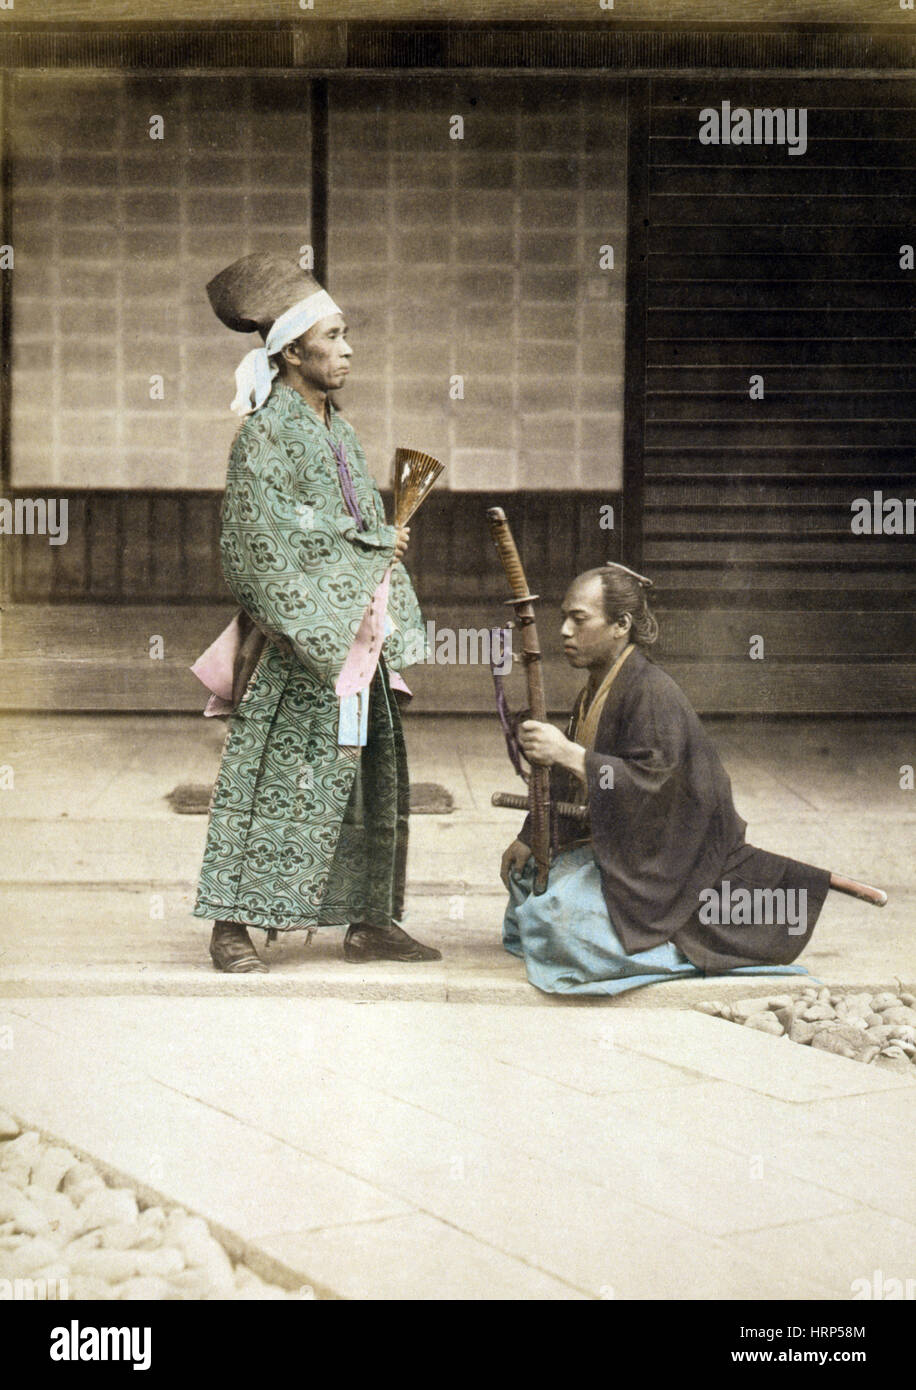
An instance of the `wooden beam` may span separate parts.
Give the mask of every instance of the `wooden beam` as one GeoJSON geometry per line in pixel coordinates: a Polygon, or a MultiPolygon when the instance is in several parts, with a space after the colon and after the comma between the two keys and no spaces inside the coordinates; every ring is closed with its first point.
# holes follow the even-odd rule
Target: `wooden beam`
{"type": "Polygon", "coordinates": [[[663,76],[673,72],[708,73],[726,70],[776,72],[824,71],[909,72],[916,64],[916,27],[899,24],[876,31],[847,27],[812,27],[802,32],[788,32],[778,26],[656,26],[568,23],[560,25],[454,25],[448,26],[347,24],[347,63],[349,70],[420,69],[458,71],[498,71],[512,69],[533,72],[590,71],[597,73],[653,71],[663,76]]]}
{"type": "MultiPolygon", "coordinates": [[[[301,8],[297,0],[221,0],[217,7],[212,0],[15,0],[15,10],[7,13],[20,22],[35,21],[211,21],[217,11],[220,21],[281,21],[296,17],[308,23],[325,19],[359,21],[442,21],[443,0],[360,0],[314,0],[314,8],[301,8]]],[[[596,0],[565,0],[561,8],[563,22],[600,20],[609,23],[721,23],[732,27],[742,24],[850,24],[860,27],[889,24],[895,16],[887,0],[618,0],[615,10],[600,10],[596,0]]],[[[545,21],[544,0],[452,0],[448,7],[449,21],[545,21]]]]}
{"type": "Polygon", "coordinates": [[[329,194],[329,99],[327,78],[316,78],[311,83],[311,188],[310,235],[314,256],[314,275],[323,286],[327,283],[328,265],[327,261],[329,194]]]}
{"type": "MultiPolygon", "coordinates": [[[[12,270],[0,270],[0,497],[9,498],[11,483],[11,462],[10,445],[11,423],[11,359],[12,347],[11,324],[11,291],[10,278],[16,271],[12,270]]],[[[8,74],[0,72],[0,245],[12,245],[12,186],[8,134],[9,95],[10,79],[8,74]]],[[[12,583],[10,546],[0,542],[0,606],[6,605],[12,583]]]]}
{"type": "Polygon", "coordinates": [[[639,571],[643,557],[643,509],[646,395],[646,312],[648,271],[649,141],[651,110],[651,78],[629,78],[627,85],[627,232],[624,373],[625,388],[624,411],[624,453],[622,511],[622,555],[624,564],[639,571]]]}
{"type": "Polygon", "coordinates": [[[14,18],[38,0],[16,0],[16,10],[0,10],[0,67],[81,70],[190,70],[305,69],[336,74],[392,71],[495,72],[648,72],[694,76],[730,70],[744,74],[746,84],[755,74],[843,73],[910,74],[916,65],[916,20],[876,26],[814,24],[785,29],[773,24],[645,24],[629,21],[572,22],[566,10],[558,23],[373,23],[326,18],[300,18],[294,0],[283,0],[282,19],[255,19],[247,5],[244,16],[200,19],[147,15],[142,22],[126,17],[87,21],[87,10],[81,6],[79,24],[69,17],[36,23],[14,18]]]}

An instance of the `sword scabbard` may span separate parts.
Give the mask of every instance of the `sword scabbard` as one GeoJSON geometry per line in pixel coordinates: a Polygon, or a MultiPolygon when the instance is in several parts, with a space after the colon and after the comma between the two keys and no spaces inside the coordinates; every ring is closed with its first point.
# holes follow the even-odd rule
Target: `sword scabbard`
{"type": "MultiPolygon", "coordinates": [[[[493,538],[513,596],[510,602],[516,611],[516,626],[522,642],[531,718],[540,722],[546,722],[546,701],[543,682],[542,660],[533,607],[536,595],[531,594],[525,573],[508,521],[501,507],[488,509],[487,516],[493,538]]],[[[550,863],[551,821],[549,768],[532,763],[528,789],[528,808],[531,821],[531,847],[536,866],[534,891],[537,895],[546,889],[550,863]]]]}

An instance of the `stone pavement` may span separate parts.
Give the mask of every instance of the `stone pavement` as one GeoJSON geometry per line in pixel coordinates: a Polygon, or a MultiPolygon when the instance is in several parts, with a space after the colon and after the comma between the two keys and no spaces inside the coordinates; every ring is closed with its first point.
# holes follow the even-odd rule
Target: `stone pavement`
{"type": "Polygon", "coordinates": [[[325,1297],[356,1299],[848,1299],[855,1279],[913,1277],[916,1200],[910,1171],[916,1128],[913,1085],[900,1077],[688,1011],[504,1010],[501,1006],[394,1001],[368,1005],[331,999],[73,998],[5,1001],[0,1010],[0,1097],[4,1106],[142,1185],[146,1193],[195,1211],[234,1237],[236,1250],[254,1269],[325,1297]]]}
{"type": "MultiPolygon", "coordinates": [[[[218,721],[180,717],[18,716],[0,717],[0,766],[13,767],[14,787],[0,792],[0,994],[83,993],[299,993],[349,998],[418,998],[550,1004],[527,984],[521,964],[502,951],[498,933],[506,898],[497,875],[500,856],[522,817],[490,806],[491,792],[522,787],[507,763],[496,719],[409,717],[406,725],[412,778],[444,785],[456,802],[453,813],[412,817],[407,927],[444,950],[441,965],[377,968],[362,977],[340,957],[340,932],[321,933],[307,948],[299,935],[270,949],[275,971],[268,977],[221,977],[211,970],[206,953],[208,925],[189,916],[206,830],[205,817],[175,815],[165,798],[178,783],[212,784],[226,727],[218,721]]],[[[830,984],[881,988],[912,980],[913,834],[916,824],[916,793],[899,790],[899,767],[914,756],[907,721],[824,720],[816,722],[711,721],[753,843],[865,878],[887,889],[891,901],[879,911],[832,892],[803,963],[830,984]]],[[[642,1007],[771,988],[769,981],[671,982],[627,997],[627,1007],[642,1007]]]]}
{"type": "MultiPolygon", "coordinates": [[[[497,939],[503,900],[495,865],[518,820],[489,806],[490,792],[513,786],[495,727],[485,720],[412,718],[407,725],[413,778],[443,783],[456,799],[453,814],[413,818],[408,926],[445,950],[444,962],[420,966],[346,966],[334,932],[271,947],[272,974],[228,979],[211,971],[205,953],[208,926],[187,916],[205,831],[204,818],[175,816],[163,798],[177,783],[212,781],[223,727],[183,718],[15,716],[0,722],[0,764],[14,768],[14,788],[0,792],[4,831],[0,848],[0,1108],[89,1154],[148,1194],[203,1215],[251,1267],[322,1296],[358,1299],[849,1298],[854,1279],[912,1278],[916,1214],[909,1162],[916,1136],[916,1090],[910,1080],[688,1010],[698,999],[795,988],[790,977],[667,983],[607,1001],[549,999],[535,991],[497,939]]],[[[873,987],[913,981],[911,938],[913,795],[899,790],[898,769],[913,753],[902,721],[717,722],[714,728],[753,842],[871,879],[892,895],[880,912],[832,893],[804,962],[831,985],[873,987]]]]}

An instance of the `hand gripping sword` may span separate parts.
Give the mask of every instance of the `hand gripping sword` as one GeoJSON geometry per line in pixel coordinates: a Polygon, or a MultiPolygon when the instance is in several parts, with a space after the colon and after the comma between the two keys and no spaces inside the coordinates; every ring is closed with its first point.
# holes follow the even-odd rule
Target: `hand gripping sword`
{"type": "MultiPolygon", "coordinates": [[[[538,722],[546,722],[546,707],[540,651],[533,606],[538,596],[530,593],[522,564],[504,511],[499,506],[487,510],[488,523],[512,592],[509,602],[515,609],[516,626],[521,635],[528,690],[530,717],[538,722]]],[[[528,784],[528,809],[531,821],[531,848],[536,867],[534,891],[538,895],[546,890],[550,862],[551,824],[549,767],[532,764],[528,784]]]]}

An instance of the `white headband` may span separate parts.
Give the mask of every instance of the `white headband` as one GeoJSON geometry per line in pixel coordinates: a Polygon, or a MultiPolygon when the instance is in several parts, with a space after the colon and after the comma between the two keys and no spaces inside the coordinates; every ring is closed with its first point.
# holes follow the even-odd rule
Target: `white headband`
{"type": "Polygon", "coordinates": [[[270,361],[271,356],[299,337],[316,323],[341,311],[325,290],[319,290],[291,307],[275,321],[269,332],[263,347],[251,350],[240,363],[235,374],[237,390],[231,409],[240,416],[247,415],[263,405],[270,393],[273,379],[278,373],[279,367],[270,361]]]}

